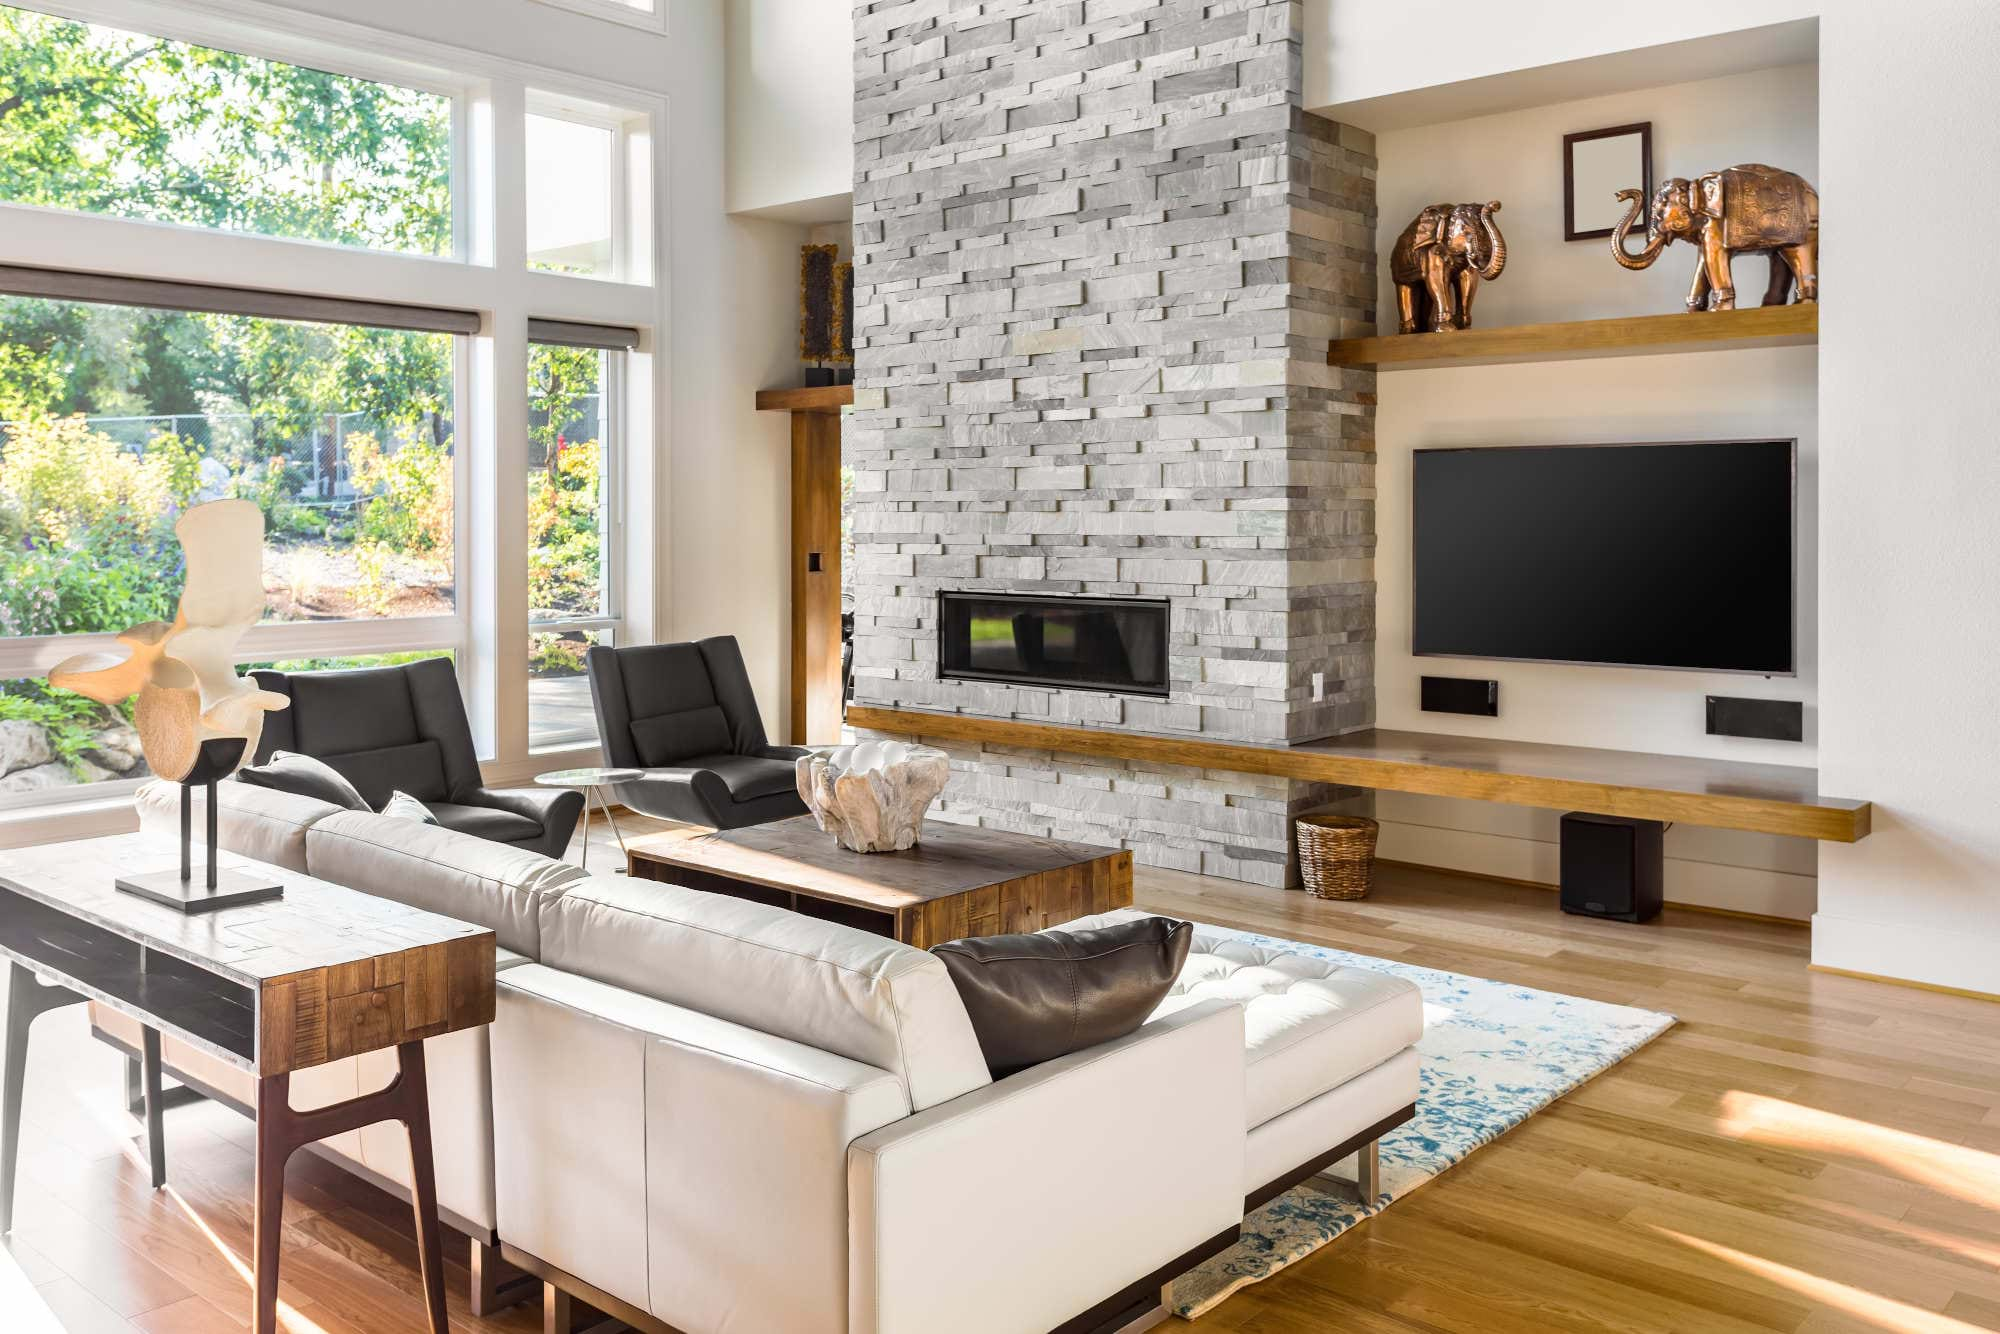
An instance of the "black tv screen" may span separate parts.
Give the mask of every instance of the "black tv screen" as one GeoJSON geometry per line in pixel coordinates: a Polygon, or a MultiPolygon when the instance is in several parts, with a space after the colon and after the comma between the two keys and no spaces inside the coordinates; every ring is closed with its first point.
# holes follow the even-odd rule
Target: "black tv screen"
{"type": "Polygon", "coordinates": [[[1423,655],[1571,662],[1787,675],[1794,671],[1795,441],[1735,442],[1418,450],[1414,454],[1413,651],[1423,655]]]}

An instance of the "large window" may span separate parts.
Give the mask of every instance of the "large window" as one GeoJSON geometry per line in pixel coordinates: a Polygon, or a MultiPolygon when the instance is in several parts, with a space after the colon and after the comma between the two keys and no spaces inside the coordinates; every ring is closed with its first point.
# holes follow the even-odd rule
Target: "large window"
{"type": "Polygon", "coordinates": [[[446,96],[0,6],[0,201],[431,255],[452,251],[452,102],[446,96]]]}
{"type": "MultiPolygon", "coordinates": [[[[144,621],[173,619],[184,573],[173,523],[189,505],[224,497],[254,499],[266,516],[263,568],[267,623],[451,616],[454,610],[453,337],[444,334],[0,296],[0,636],[15,640],[116,633],[144,621]]],[[[50,769],[15,763],[0,781],[0,793],[134,775],[122,717],[28,677],[0,684],[0,719],[44,724],[50,769]]]]}
{"type": "Polygon", "coordinates": [[[0,634],[14,637],[115,632],[142,620],[171,619],[181,586],[173,522],[187,505],[224,496],[253,499],[266,514],[266,620],[305,621],[450,614],[454,607],[453,405],[454,338],[441,334],[0,296],[0,634]]]}
{"type": "Polygon", "coordinates": [[[610,413],[618,350],[536,341],[529,355],[528,540],[530,621],[529,722],[531,748],[544,749],[597,739],[585,670],[585,655],[592,645],[612,645],[619,617],[615,583],[617,526],[612,502],[617,461],[610,413]]]}
{"type": "MultiPolygon", "coordinates": [[[[653,478],[652,432],[659,374],[640,346],[664,314],[654,196],[665,102],[561,68],[539,69],[329,16],[298,23],[262,0],[0,0],[0,807],[106,796],[147,773],[128,711],[48,688],[47,671],[71,654],[109,650],[116,632],[174,615],[184,580],[174,521],[203,500],[247,497],[265,514],[264,617],[238,643],[239,660],[306,671],[447,655],[455,661],[478,751],[500,784],[583,761],[596,740],[583,661],[589,648],[651,634],[658,590],[641,575],[636,614],[623,604],[622,471],[653,478]]],[[[664,3],[575,0],[586,11],[664,22],[664,3]]],[[[579,24],[531,5],[521,22],[555,39],[579,24]]],[[[649,545],[655,519],[643,510],[633,520],[649,545]]]]}

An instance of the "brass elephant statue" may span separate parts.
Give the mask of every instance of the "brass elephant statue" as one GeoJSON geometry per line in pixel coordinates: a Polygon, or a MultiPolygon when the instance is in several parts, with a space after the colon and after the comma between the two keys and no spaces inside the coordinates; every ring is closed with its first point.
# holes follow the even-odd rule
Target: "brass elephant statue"
{"type": "Polygon", "coordinates": [[[1497,200],[1484,204],[1435,204],[1425,207],[1400,235],[1390,255],[1391,278],[1397,287],[1400,310],[1400,332],[1408,334],[1424,328],[1437,332],[1467,328],[1478,283],[1499,278],[1507,260],[1507,244],[1492,216],[1502,206],[1497,200]]]}
{"type": "Polygon", "coordinates": [[[1669,241],[1684,240],[1701,247],[1702,255],[1686,304],[1689,311],[1734,309],[1736,304],[1731,264],[1736,253],[1769,253],[1771,275],[1762,305],[1787,305],[1795,280],[1799,301],[1817,301],[1818,198],[1815,190],[1799,175],[1760,164],[1743,164],[1693,179],[1672,178],[1655,192],[1647,219],[1647,244],[1640,253],[1628,253],[1625,242],[1644,202],[1639,189],[1619,191],[1628,208],[1612,235],[1612,252],[1618,263],[1629,270],[1649,268],[1669,241]]]}

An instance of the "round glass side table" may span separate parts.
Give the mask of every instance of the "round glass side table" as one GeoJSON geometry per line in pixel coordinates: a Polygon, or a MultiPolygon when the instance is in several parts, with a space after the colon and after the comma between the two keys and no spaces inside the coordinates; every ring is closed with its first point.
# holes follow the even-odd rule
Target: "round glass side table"
{"type": "Polygon", "coordinates": [[[635,781],[644,776],[641,769],[605,767],[581,767],[548,772],[536,775],[534,781],[539,785],[580,789],[585,795],[585,806],[581,858],[581,867],[587,870],[588,860],[590,803],[594,798],[617,839],[621,852],[626,850],[603,789],[619,783],[635,781]]]}

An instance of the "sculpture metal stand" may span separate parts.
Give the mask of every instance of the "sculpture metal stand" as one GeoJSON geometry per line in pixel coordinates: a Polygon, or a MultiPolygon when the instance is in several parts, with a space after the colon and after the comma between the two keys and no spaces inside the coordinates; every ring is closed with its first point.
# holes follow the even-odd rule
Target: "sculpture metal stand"
{"type": "Polygon", "coordinates": [[[238,738],[214,738],[201,744],[194,769],[180,780],[180,860],[178,872],[166,870],[115,879],[117,889],[194,914],[282,897],[282,884],[266,877],[218,868],[218,807],[215,784],[234,770],[242,757],[244,742],[238,738]],[[196,786],[204,787],[206,810],[206,877],[197,884],[192,861],[192,792],[196,786]]]}

